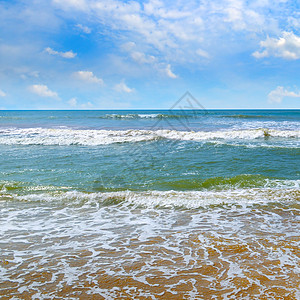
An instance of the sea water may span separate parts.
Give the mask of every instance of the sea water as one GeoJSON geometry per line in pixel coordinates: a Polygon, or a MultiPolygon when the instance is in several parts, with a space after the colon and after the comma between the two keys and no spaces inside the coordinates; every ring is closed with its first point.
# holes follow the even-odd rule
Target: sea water
{"type": "Polygon", "coordinates": [[[300,277],[299,223],[300,219],[300,110],[161,110],[123,111],[0,111],[0,299],[300,299],[299,285],[300,277]]]}

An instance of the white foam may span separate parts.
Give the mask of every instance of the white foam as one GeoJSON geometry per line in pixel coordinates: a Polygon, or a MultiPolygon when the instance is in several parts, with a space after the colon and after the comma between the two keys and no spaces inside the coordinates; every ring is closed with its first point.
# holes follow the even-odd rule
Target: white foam
{"type": "MultiPolygon", "coordinates": [[[[157,119],[180,118],[185,118],[185,119],[190,115],[170,114],[158,113],[138,114],[134,114],[130,113],[132,114],[107,114],[103,117],[99,117],[101,118],[114,119],[154,119],[159,118],[157,119]]],[[[194,117],[194,114],[190,116],[190,117],[194,117]]]]}
{"type": "Polygon", "coordinates": [[[163,130],[81,130],[63,129],[27,128],[25,129],[8,129],[0,131],[0,144],[13,145],[17,144],[24,145],[82,145],[93,146],[117,143],[132,142],[151,141],[159,139],[163,139],[187,141],[221,141],[228,140],[232,141],[241,140],[252,140],[268,138],[293,139],[300,139],[300,130],[293,130],[256,129],[243,130],[223,131],[211,131],[207,132],[201,131],[195,132],[191,131],[163,130]]]}
{"type": "Polygon", "coordinates": [[[144,191],[140,192],[136,191],[129,191],[107,192],[90,193],[74,191],[51,193],[31,194],[19,196],[15,196],[14,199],[31,202],[67,202],[71,204],[86,203],[114,203],[123,202],[123,204],[153,208],[157,207],[172,208],[181,208],[192,209],[214,205],[220,205],[234,204],[241,205],[264,204],[270,202],[289,202],[298,201],[300,194],[300,190],[296,188],[279,189],[265,188],[251,188],[247,189],[241,189],[217,191],[144,191]]]}
{"type": "MultiPolygon", "coordinates": [[[[239,206],[194,210],[142,209],[132,206],[119,205],[99,208],[95,205],[66,207],[57,203],[30,205],[17,205],[13,202],[0,206],[0,210],[3,217],[0,221],[3,263],[0,267],[1,278],[5,285],[17,295],[20,288],[25,285],[28,291],[39,299],[48,299],[60,294],[62,298],[77,298],[80,292],[96,297],[100,295],[107,299],[133,298],[159,298],[163,296],[162,290],[189,299],[204,299],[208,290],[224,299],[237,299],[244,295],[251,297],[273,299],[275,294],[273,287],[280,284],[290,299],[297,297],[299,272],[297,252],[299,248],[298,233],[298,221],[294,216],[300,210],[293,206],[286,208],[281,206],[264,208],[257,206],[244,208],[239,206]],[[185,290],[183,284],[189,284],[190,288],[185,290]],[[250,288],[257,284],[253,293],[250,288]],[[27,243],[19,242],[27,239],[27,243]],[[44,280],[36,280],[37,276],[44,280]],[[115,283],[112,289],[111,282],[115,283]],[[62,294],[66,286],[66,292],[62,294]]],[[[67,192],[63,193],[43,193],[39,198],[52,197],[57,200],[69,198],[82,199],[94,198],[95,202],[101,202],[106,197],[119,195],[136,203],[136,199],[145,198],[144,207],[151,198],[189,200],[189,196],[195,200],[202,196],[226,194],[237,198],[236,203],[253,199],[266,199],[273,202],[274,195],[279,197],[277,201],[290,201],[299,199],[299,190],[285,188],[284,192],[270,188],[215,192],[179,192],[173,191],[94,193],[67,192]]]]}

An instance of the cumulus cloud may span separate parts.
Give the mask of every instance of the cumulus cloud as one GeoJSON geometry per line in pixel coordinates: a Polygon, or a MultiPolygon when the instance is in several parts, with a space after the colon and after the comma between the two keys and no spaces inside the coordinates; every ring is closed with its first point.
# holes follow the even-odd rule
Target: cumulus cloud
{"type": "Polygon", "coordinates": [[[139,64],[152,64],[152,65],[158,62],[157,58],[155,56],[146,54],[143,52],[137,50],[136,43],[132,42],[128,42],[126,43],[121,45],[121,49],[126,52],[127,52],[130,57],[136,62],[139,64]]]}
{"type": "Polygon", "coordinates": [[[173,78],[174,79],[178,77],[177,75],[173,73],[171,69],[171,65],[169,64],[168,64],[165,70],[166,73],[168,77],[173,78]]]}
{"type": "Polygon", "coordinates": [[[281,37],[277,39],[268,37],[265,41],[260,41],[260,47],[265,49],[261,52],[257,51],[253,53],[253,56],[257,58],[262,58],[271,56],[280,57],[286,59],[295,60],[300,58],[300,37],[296,35],[292,32],[283,32],[281,37]]]}
{"type": "MultiPolygon", "coordinates": [[[[259,31],[259,27],[268,25],[266,23],[265,16],[261,12],[264,6],[259,3],[259,8],[254,1],[250,4],[245,1],[241,0],[229,0],[227,1],[221,1],[219,13],[224,14],[224,22],[231,23],[231,29],[238,31],[244,31],[255,32],[259,31]],[[223,12],[220,11],[223,10],[223,12]]],[[[266,4],[265,6],[270,8],[270,4],[266,4]]]]}
{"type": "Polygon", "coordinates": [[[74,96],[74,98],[71,98],[67,103],[72,107],[76,107],[77,105],[77,100],[74,96]]]}
{"type": "Polygon", "coordinates": [[[135,90],[133,88],[129,88],[125,83],[126,82],[122,81],[120,83],[115,85],[115,90],[119,92],[131,93],[135,90]]]}
{"type": "Polygon", "coordinates": [[[88,71],[78,71],[74,73],[73,73],[76,78],[90,83],[94,83],[98,84],[103,85],[104,83],[102,79],[97,77],[92,73],[94,72],[88,71]]]}
{"type": "Polygon", "coordinates": [[[5,97],[6,95],[6,93],[0,89],[0,97],[5,97]]]}
{"type": "Polygon", "coordinates": [[[90,34],[92,30],[90,30],[92,29],[88,27],[81,24],[77,24],[76,27],[78,28],[83,32],[87,34],[90,34]]]}
{"type": "Polygon", "coordinates": [[[298,93],[292,92],[294,91],[289,91],[283,87],[282,86],[278,86],[275,90],[271,91],[268,95],[268,98],[269,102],[274,103],[281,103],[283,99],[283,98],[287,97],[300,98],[300,92],[298,93]]]}
{"type": "Polygon", "coordinates": [[[47,97],[58,98],[58,94],[57,93],[52,91],[45,85],[32,85],[30,86],[29,87],[29,91],[39,96],[43,97],[47,97]]]}
{"type": "Polygon", "coordinates": [[[61,57],[69,59],[75,58],[77,54],[72,51],[73,50],[65,52],[60,52],[56,51],[49,47],[48,47],[46,48],[45,49],[45,50],[48,54],[53,55],[61,56],[61,57]]]}

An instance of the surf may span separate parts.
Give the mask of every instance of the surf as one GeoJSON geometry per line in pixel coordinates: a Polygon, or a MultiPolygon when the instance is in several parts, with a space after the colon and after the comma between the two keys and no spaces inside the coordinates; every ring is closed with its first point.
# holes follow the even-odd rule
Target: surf
{"type": "Polygon", "coordinates": [[[300,140],[300,130],[279,130],[263,128],[238,130],[206,131],[182,131],[166,129],[152,130],[139,130],[135,129],[125,130],[83,130],[77,129],[31,128],[25,128],[23,129],[4,129],[0,130],[0,144],[7,145],[66,145],[64,146],[72,145],[93,146],[120,143],[141,142],[159,140],[159,139],[185,141],[196,141],[194,142],[209,141],[236,140],[263,140],[267,139],[300,140]]]}

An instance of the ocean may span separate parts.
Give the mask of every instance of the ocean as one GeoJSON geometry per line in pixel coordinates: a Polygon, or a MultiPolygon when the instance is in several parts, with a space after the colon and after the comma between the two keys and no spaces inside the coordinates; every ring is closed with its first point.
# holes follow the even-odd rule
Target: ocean
{"type": "Polygon", "coordinates": [[[237,110],[171,109],[166,110],[36,111],[0,111],[0,299],[300,299],[300,225],[300,110],[237,110]]]}

